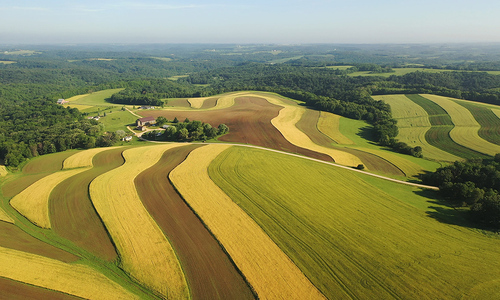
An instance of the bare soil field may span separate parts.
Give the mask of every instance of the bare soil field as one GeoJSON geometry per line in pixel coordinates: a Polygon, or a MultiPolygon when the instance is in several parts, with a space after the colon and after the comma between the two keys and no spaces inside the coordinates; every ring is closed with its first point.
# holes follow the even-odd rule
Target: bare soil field
{"type": "Polygon", "coordinates": [[[12,224],[0,221],[0,247],[3,247],[26,252],[39,255],[69,263],[79,260],[79,257],[53,246],[45,243],[31,236],[16,226],[12,224]]]}
{"type": "Polygon", "coordinates": [[[280,132],[271,124],[271,120],[277,116],[282,107],[270,103],[264,99],[256,97],[239,97],[235,99],[235,105],[225,109],[206,111],[180,111],[152,110],[141,112],[144,117],[154,116],[153,117],[163,116],[170,120],[176,117],[181,121],[187,118],[190,120],[200,120],[213,126],[217,126],[222,123],[227,125],[230,129],[229,133],[219,138],[220,141],[251,144],[288,152],[292,152],[327,161],[333,161],[328,155],[295,146],[286,140],[280,132]]]}
{"type": "Polygon", "coordinates": [[[158,163],[137,176],[135,182],[138,193],[146,208],[159,226],[169,239],[179,259],[189,285],[193,299],[214,299],[218,298],[227,299],[254,299],[253,295],[249,287],[232,264],[218,243],[200,220],[187,205],[168,180],[168,174],[179,164],[184,161],[188,154],[194,149],[201,145],[190,145],[166,151],[158,163]]]}

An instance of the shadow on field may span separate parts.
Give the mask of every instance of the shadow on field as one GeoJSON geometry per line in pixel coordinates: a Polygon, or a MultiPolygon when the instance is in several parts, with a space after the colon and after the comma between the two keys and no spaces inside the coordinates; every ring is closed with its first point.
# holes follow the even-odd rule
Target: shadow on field
{"type": "Polygon", "coordinates": [[[373,127],[369,126],[359,128],[361,129],[355,134],[362,138],[369,142],[369,143],[374,145],[378,145],[378,144],[375,140],[373,132],[373,127]]]}
{"type": "Polygon", "coordinates": [[[429,204],[428,208],[429,210],[425,212],[428,216],[440,222],[448,224],[471,228],[478,228],[471,223],[469,219],[468,209],[462,207],[458,207],[453,203],[444,199],[440,196],[438,191],[428,190],[420,190],[413,193],[423,197],[427,198],[429,204]]]}

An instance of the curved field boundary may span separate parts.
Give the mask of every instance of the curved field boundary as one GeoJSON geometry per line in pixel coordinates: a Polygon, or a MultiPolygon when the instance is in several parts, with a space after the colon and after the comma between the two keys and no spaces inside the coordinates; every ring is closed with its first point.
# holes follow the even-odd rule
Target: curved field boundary
{"type": "Polygon", "coordinates": [[[0,221],[2,221],[10,223],[14,223],[14,221],[0,206],[0,221]]]}
{"type": "Polygon", "coordinates": [[[163,145],[148,146],[129,149],[124,151],[125,164],[102,175],[93,180],[89,189],[91,198],[97,211],[105,225],[117,249],[121,259],[121,268],[147,287],[169,299],[184,299],[189,298],[189,290],[182,270],[172,246],[159,227],[155,222],[142,203],[134,184],[134,180],[137,175],[157,163],[165,151],[183,145],[181,144],[167,144],[163,145]]]}
{"type": "Polygon", "coordinates": [[[63,263],[59,261],[36,255],[6,248],[0,247],[0,276],[8,278],[25,283],[50,289],[89,299],[138,299],[138,296],[132,294],[116,283],[90,267],[84,265],[63,263]]]}
{"type": "Polygon", "coordinates": [[[62,181],[77,174],[87,170],[89,168],[82,168],[80,169],[76,169],[64,171],[60,171],[47,176],[37,181],[11,199],[10,203],[18,212],[24,216],[34,224],[43,228],[50,228],[51,226],[49,214],[49,196],[53,189],[62,181]]]}
{"type": "Polygon", "coordinates": [[[215,106],[217,103],[218,98],[213,97],[209,97],[211,98],[206,99],[203,103],[202,107],[199,109],[209,109],[215,107],[215,106]]]}
{"type": "Polygon", "coordinates": [[[306,109],[299,121],[295,125],[298,129],[307,135],[315,144],[326,147],[332,148],[332,144],[338,144],[326,135],[319,131],[317,126],[320,116],[320,111],[308,109],[306,109]]]}
{"type": "Polygon", "coordinates": [[[256,292],[260,299],[324,299],[323,295],[319,292],[294,264],[257,224],[210,179],[207,169],[211,162],[223,151],[232,146],[224,145],[210,145],[192,151],[186,160],[170,173],[170,179],[186,201],[201,218],[209,229],[221,243],[256,292]]]}
{"type": "Polygon", "coordinates": [[[169,239],[178,256],[190,288],[193,299],[254,299],[252,291],[237,270],[219,244],[202,222],[180,196],[168,179],[168,174],[184,160],[190,152],[201,145],[188,145],[166,151],[158,163],[138,175],[135,180],[136,187],[139,195],[147,209],[169,239]]]}
{"type": "Polygon", "coordinates": [[[478,152],[493,156],[497,153],[500,153],[500,146],[489,142],[479,137],[478,132],[480,125],[474,118],[470,111],[464,107],[445,97],[427,94],[423,96],[437,104],[447,111],[451,118],[455,126],[450,132],[450,137],[457,143],[463,146],[478,152]]]}
{"type": "Polygon", "coordinates": [[[337,115],[327,112],[321,111],[319,119],[317,125],[318,130],[327,136],[334,141],[339,144],[345,144],[347,145],[354,144],[354,142],[342,134],[339,129],[339,125],[341,116],[337,115]]]}
{"type": "Polygon", "coordinates": [[[81,258],[50,244],[43,242],[27,233],[15,225],[3,222],[0,222],[0,247],[3,247],[11,249],[34,254],[67,263],[77,262],[81,258]]]}
{"type": "Polygon", "coordinates": [[[8,172],[5,166],[4,165],[0,165],[0,177],[6,176],[8,173],[8,172]]]}
{"type": "Polygon", "coordinates": [[[187,100],[189,103],[191,108],[198,109],[200,109],[203,105],[206,99],[207,101],[208,97],[203,97],[201,98],[190,98],[187,100]]]}
{"type": "MultiPolygon", "coordinates": [[[[75,154],[65,159],[63,163],[63,169],[68,169],[84,167],[93,167],[92,161],[95,155],[104,151],[110,150],[117,147],[106,147],[104,148],[95,148],[82,151],[75,154]]],[[[117,148],[122,148],[121,146],[117,148]]]]}
{"type": "Polygon", "coordinates": [[[343,165],[356,166],[363,163],[359,158],[349,153],[338,150],[326,148],[316,144],[304,133],[298,129],[295,125],[301,118],[306,109],[296,106],[285,106],[280,111],[278,116],[270,121],[283,135],[288,141],[294,145],[314,151],[326,154],[333,158],[335,162],[343,165]]]}
{"type": "Polygon", "coordinates": [[[450,136],[450,131],[455,127],[450,117],[444,109],[437,104],[421,95],[413,94],[408,94],[405,96],[420,106],[428,113],[430,122],[432,126],[426,133],[425,138],[429,144],[453,155],[460,157],[469,159],[470,158],[479,157],[486,158],[487,156],[481,153],[475,151],[457,143],[450,136]]]}
{"type": "Polygon", "coordinates": [[[34,286],[24,283],[10,279],[0,277],[0,290],[2,293],[2,297],[5,297],[5,299],[39,299],[62,300],[82,300],[82,298],[43,288],[34,286]]]}
{"type": "Polygon", "coordinates": [[[455,100],[455,102],[469,110],[472,114],[475,119],[481,126],[477,134],[482,138],[487,141],[495,144],[500,145],[500,120],[496,114],[490,108],[483,106],[471,104],[471,103],[467,101],[463,101],[455,100]]]}
{"type": "Polygon", "coordinates": [[[500,109],[492,109],[492,111],[499,119],[500,117],[500,109]]]}
{"type": "Polygon", "coordinates": [[[93,157],[93,168],[69,178],[59,184],[52,190],[49,200],[49,211],[52,228],[56,234],[73,242],[80,247],[107,261],[114,261],[117,257],[117,253],[103,225],[92,204],[89,194],[89,185],[96,177],[122,165],[124,162],[122,155],[123,147],[115,147],[111,148],[102,148],[107,151],[101,151],[93,157]]]}
{"type": "Polygon", "coordinates": [[[64,160],[80,151],[74,150],[70,150],[62,152],[49,154],[40,156],[32,159],[23,167],[22,172],[24,174],[28,174],[45,173],[58,171],[62,169],[64,160]]]}
{"type": "Polygon", "coordinates": [[[430,144],[426,139],[427,133],[432,127],[427,111],[404,95],[385,95],[383,96],[372,96],[376,100],[382,100],[391,106],[393,117],[397,120],[397,124],[399,131],[397,138],[401,141],[404,142],[413,147],[418,146],[422,147],[424,157],[440,161],[451,161],[462,160],[461,158],[438,148],[430,144]]]}

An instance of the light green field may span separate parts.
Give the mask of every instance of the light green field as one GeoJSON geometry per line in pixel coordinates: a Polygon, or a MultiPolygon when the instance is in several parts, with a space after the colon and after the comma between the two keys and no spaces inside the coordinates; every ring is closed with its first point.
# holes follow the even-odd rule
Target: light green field
{"type": "Polygon", "coordinates": [[[209,167],[209,173],[214,182],[257,222],[323,293],[330,299],[470,299],[493,299],[499,297],[500,279],[500,240],[466,228],[446,223],[450,220],[461,224],[464,220],[458,217],[449,218],[455,211],[421,195],[423,191],[374,178],[367,180],[364,176],[323,164],[260,150],[232,147],[221,154],[209,167]]]}
{"type": "Polygon", "coordinates": [[[325,68],[339,70],[344,70],[354,67],[352,66],[347,65],[343,66],[328,66],[325,68]]]}
{"type": "Polygon", "coordinates": [[[6,61],[0,60],[0,64],[5,64],[5,65],[17,63],[14,61],[6,61]]]}
{"type": "Polygon", "coordinates": [[[354,145],[344,145],[347,147],[357,149],[377,155],[391,162],[399,168],[409,177],[414,176],[425,171],[434,171],[442,165],[436,162],[403,154],[398,153],[388,150],[388,148],[382,147],[371,141],[370,125],[363,121],[350,119],[349,118],[341,117],[339,125],[339,129],[341,133],[354,142],[354,145]]]}
{"type": "Polygon", "coordinates": [[[124,106],[121,104],[116,104],[109,102],[105,101],[105,99],[110,98],[114,94],[120,92],[123,88],[117,89],[111,89],[100,91],[85,95],[81,95],[77,96],[67,99],[71,104],[75,104],[91,106],[124,106]]]}
{"type": "Polygon", "coordinates": [[[15,55],[30,56],[36,54],[41,54],[41,52],[39,52],[31,50],[15,50],[13,51],[6,51],[2,54],[9,55],[15,55]]]}
{"type": "Polygon", "coordinates": [[[382,96],[372,96],[373,99],[377,100],[381,100],[390,105],[392,110],[393,118],[397,120],[397,124],[399,131],[397,138],[399,141],[407,143],[410,147],[420,146],[423,150],[423,154],[426,158],[439,161],[456,161],[462,159],[429,144],[425,137],[427,132],[431,127],[428,114],[423,108],[403,95],[384,95],[382,96]]]}
{"type": "Polygon", "coordinates": [[[174,81],[176,81],[180,78],[185,78],[189,76],[190,75],[176,75],[178,76],[173,76],[166,78],[174,81]]]}
{"type": "Polygon", "coordinates": [[[116,110],[110,113],[107,113],[106,117],[99,118],[99,122],[103,123],[106,131],[112,132],[116,132],[118,130],[123,130],[126,132],[128,131],[126,126],[130,124],[135,124],[138,117],[133,115],[127,111],[116,110]]]}
{"type": "Polygon", "coordinates": [[[468,109],[460,105],[450,98],[439,96],[426,94],[422,96],[432,101],[442,107],[450,116],[455,126],[450,133],[450,137],[457,143],[465,147],[469,148],[478,152],[493,156],[497,153],[500,153],[500,146],[489,142],[479,137],[478,131],[481,126],[479,124],[468,109]]]}
{"type": "MultiPolygon", "coordinates": [[[[365,71],[355,72],[347,75],[350,76],[377,76],[388,77],[392,75],[396,75],[399,76],[418,71],[423,72],[435,73],[446,72],[472,72],[470,71],[463,71],[443,69],[439,69],[417,68],[394,68],[392,69],[396,72],[386,73],[375,73],[371,74],[371,71],[365,71]]],[[[496,75],[500,75],[500,71],[484,71],[490,74],[496,75]]]]}

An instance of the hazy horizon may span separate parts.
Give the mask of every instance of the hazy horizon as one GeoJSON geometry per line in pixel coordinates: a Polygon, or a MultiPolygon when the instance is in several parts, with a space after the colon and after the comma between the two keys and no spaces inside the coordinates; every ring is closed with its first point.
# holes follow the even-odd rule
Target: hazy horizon
{"type": "Polygon", "coordinates": [[[209,43],[218,44],[395,44],[500,43],[500,18],[496,18],[500,10],[500,3],[482,0],[474,1],[434,1],[424,0],[417,3],[408,3],[394,0],[379,2],[362,0],[349,2],[324,0],[256,1],[247,3],[222,0],[207,1],[195,0],[189,2],[183,1],[74,1],[70,3],[61,1],[37,1],[18,0],[14,1],[0,1],[0,44],[55,44],[68,43],[95,44],[106,43],[129,44],[209,43]]]}

